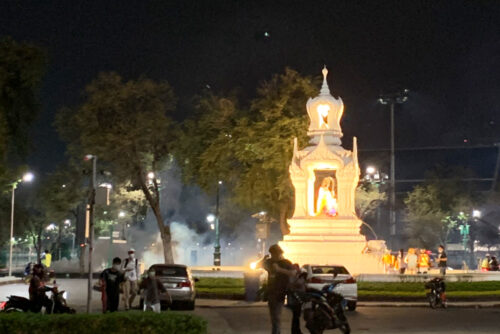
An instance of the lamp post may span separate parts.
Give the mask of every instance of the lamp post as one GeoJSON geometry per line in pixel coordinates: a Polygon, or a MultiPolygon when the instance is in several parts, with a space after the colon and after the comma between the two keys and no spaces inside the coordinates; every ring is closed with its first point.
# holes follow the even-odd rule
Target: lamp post
{"type": "Polygon", "coordinates": [[[395,125],[394,112],[394,108],[395,104],[400,104],[404,103],[407,99],[408,89],[403,89],[405,90],[399,92],[388,94],[384,94],[380,96],[378,100],[381,104],[385,105],[390,104],[390,110],[391,140],[390,169],[390,182],[391,186],[390,203],[390,234],[395,236],[396,232],[396,217],[395,204],[396,200],[395,189],[395,144],[394,131],[395,125]]]}
{"type": "Polygon", "coordinates": [[[92,290],[92,282],[93,278],[92,265],[93,241],[94,237],[94,210],[96,190],[96,172],[97,156],[89,154],[84,157],[86,161],[92,160],[92,178],[90,184],[90,189],[88,201],[89,233],[89,238],[88,242],[89,246],[88,261],[88,280],[87,303],[86,310],[89,314],[91,310],[92,290]]]}
{"type": "Polygon", "coordinates": [[[14,215],[15,195],[15,191],[17,187],[18,184],[22,182],[30,182],[34,179],[34,175],[30,172],[24,174],[22,178],[17,180],[16,181],[12,183],[12,187],[11,208],[11,218],[10,235],[10,239],[9,262],[9,269],[8,276],[12,276],[12,263],[13,247],[14,239],[13,235],[14,229],[14,215]]]}
{"type": "Polygon", "coordinates": [[[215,221],[215,235],[214,256],[214,266],[220,266],[221,264],[220,238],[220,233],[219,212],[219,206],[220,188],[222,184],[222,181],[218,181],[216,195],[216,200],[215,221]]]}

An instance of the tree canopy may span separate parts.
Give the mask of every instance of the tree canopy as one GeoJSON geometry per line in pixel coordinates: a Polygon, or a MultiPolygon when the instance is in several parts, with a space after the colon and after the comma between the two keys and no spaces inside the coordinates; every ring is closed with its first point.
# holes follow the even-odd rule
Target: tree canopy
{"type": "Polygon", "coordinates": [[[115,180],[123,184],[130,183],[142,191],[156,218],[163,242],[166,263],[173,263],[170,229],[165,223],[161,213],[159,193],[160,185],[156,177],[148,178],[149,173],[160,172],[169,159],[172,144],[175,140],[177,128],[170,115],[175,109],[177,100],[171,87],[167,82],[157,82],[144,78],[125,81],[116,73],[102,73],[85,88],[86,95],[84,103],[74,109],[64,109],[57,115],[56,126],[63,139],[68,143],[70,154],[76,159],[82,159],[84,154],[92,154],[98,156],[98,163],[110,170],[115,180]]]}

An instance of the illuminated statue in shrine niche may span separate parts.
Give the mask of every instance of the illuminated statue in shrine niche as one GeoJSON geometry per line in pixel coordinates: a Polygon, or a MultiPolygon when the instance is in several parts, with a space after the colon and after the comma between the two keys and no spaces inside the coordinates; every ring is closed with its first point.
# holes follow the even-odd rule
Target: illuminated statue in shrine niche
{"type": "Polygon", "coordinates": [[[316,216],[325,215],[332,217],[337,215],[337,211],[337,200],[336,200],[334,187],[335,181],[331,176],[324,178],[318,191],[316,216]]]}

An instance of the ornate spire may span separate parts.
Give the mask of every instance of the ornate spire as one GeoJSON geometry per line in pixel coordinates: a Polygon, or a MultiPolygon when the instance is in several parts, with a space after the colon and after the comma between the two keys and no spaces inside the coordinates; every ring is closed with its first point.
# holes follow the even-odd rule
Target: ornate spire
{"type": "Polygon", "coordinates": [[[326,67],[326,65],[324,65],[324,67],[322,71],[323,77],[323,81],[322,86],[320,91],[320,95],[331,95],[330,92],[327,82],[327,77],[328,71],[326,67]]]}

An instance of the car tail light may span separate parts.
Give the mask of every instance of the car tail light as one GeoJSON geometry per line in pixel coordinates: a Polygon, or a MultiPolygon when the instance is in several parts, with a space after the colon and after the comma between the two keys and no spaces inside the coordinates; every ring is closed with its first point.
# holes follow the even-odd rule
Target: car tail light
{"type": "Polygon", "coordinates": [[[312,283],[323,283],[325,282],[321,279],[317,277],[312,277],[310,281],[312,283]]]}
{"type": "Polygon", "coordinates": [[[187,287],[191,287],[191,282],[189,281],[185,282],[178,283],[180,284],[178,285],[180,288],[187,287]]]}
{"type": "Polygon", "coordinates": [[[8,302],[0,302],[0,310],[3,310],[5,307],[7,303],[8,302]]]}
{"type": "Polygon", "coordinates": [[[344,281],[344,283],[348,284],[352,284],[357,282],[356,281],[355,278],[351,277],[349,278],[348,279],[344,281]]]}

